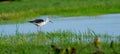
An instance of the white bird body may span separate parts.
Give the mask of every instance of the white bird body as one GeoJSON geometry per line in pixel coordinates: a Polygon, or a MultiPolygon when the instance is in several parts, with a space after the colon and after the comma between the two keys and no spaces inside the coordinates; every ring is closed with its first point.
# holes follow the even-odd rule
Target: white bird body
{"type": "MultiPolygon", "coordinates": [[[[45,19],[47,20],[40,19],[36,19],[32,21],[30,21],[28,22],[35,24],[38,28],[38,26],[41,27],[48,23],[49,22],[53,22],[48,19],[50,18],[45,19]]],[[[38,30],[38,29],[37,28],[37,30],[38,30]]]]}
{"type": "Polygon", "coordinates": [[[52,22],[48,19],[50,18],[45,19],[47,20],[40,19],[36,19],[32,21],[28,21],[31,23],[35,24],[36,26],[40,26],[41,27],[48,23],[48,22],[52,22]]]}
{"type": "Polygon", "coordinates": [[[41,27],[48,23],[50,21],[48,20],[43,21],[45,22],[39,23],[35,23],[36,25],[41,27]]]}

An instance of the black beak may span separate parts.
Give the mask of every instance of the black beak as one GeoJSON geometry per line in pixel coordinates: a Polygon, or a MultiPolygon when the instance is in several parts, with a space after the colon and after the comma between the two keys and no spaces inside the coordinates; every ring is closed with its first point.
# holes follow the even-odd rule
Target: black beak
{"type": "Polygon", "coordinates": [[[50,21],[48,21],[52,23],[54,22],[50,21]]]}

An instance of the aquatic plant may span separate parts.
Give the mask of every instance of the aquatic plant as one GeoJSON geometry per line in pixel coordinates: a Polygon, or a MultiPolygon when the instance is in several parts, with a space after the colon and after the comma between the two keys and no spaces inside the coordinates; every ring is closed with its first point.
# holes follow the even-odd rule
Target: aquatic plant
{"type": "MultiPolygon", "coordinates": [[[[67,53],[86,54],[98,52],[102,52],[100,50],[106,54],[109,54],[114,53],[114,50],[118,53],[120,53],[119,51],[120,49],[119,42],[111,42],[113,43],[108,42],[112,39],[109,39],[110,36],[108,35],[104,35],[107,36],[108,37],[103,37],[105,36],[102,34],[96,34],[95,32],[95,34],[91,32],[81,33],[76,34],[72,32],[68,31],[57,31],[55,32],[42,32],[42,36],[36,37],[38,36],[34,33],[23,34],[18,32],[18,34],[14,35],[1,35],[0,38],[0,54],[6,54],[4,53],[12,54],[10,53],[17,54],[42,54],[55,53],[53,52],[59,53],[57,52],[62,53],[67,53]],[[102,40],[97,39],[96,40],[96,36],[101,39],[102,40]],[[105,39],[107,38],[109,38],[107,40],[107,41],[102,41],[105,39]],[[113,47],[114,49],[112,49],[113,47]],[[59,50],[56,50],[57,49],[59,50]]],[[[116,39],[119,38],[115,36],[114,38],[116,37],[116,39]]]]}

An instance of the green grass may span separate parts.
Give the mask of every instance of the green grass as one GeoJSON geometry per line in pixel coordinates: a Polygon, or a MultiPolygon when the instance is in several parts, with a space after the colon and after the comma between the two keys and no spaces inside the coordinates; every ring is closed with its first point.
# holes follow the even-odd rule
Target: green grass
{"type": "Polygon", "coordinates": [[[107,14],[120,13],[120,3],[119,3],[120,1],[118,0],[91,0],[93,1],[89,0],[33,0],[35,1],[31,0],[20,0],[22,1],[6,2],[0,2],[0,23],[5,23],[12,22],[10,23],[19,22],[24,22],[29,19],[32,18],[39,16],[46,15],[56,15],[69,16],[73,16],[88,15],[94,15],[107,14]]]}
{"type": "Polygon", "coordinates": [[[74,47],[76,49],[76,53],[79,54],[92,54],[96,49],[93,43],[94,39],[95,38],[97,37],[101,39],[101,41],[100,46],[105,53],[106,54],[114,54],[112,48],[110,48],[110,44],[111,40],[112,40],[116,41],[114,43],[114,47],[117,53],[120,53],[120,36],[116,36],[112,37],[110,35],[104,34],[96,34],[95,32],[91,32],[90,30],[90,32],[82,33],[75,34],[75,33],[67,31],[58,31],[54,32],[42,32],[41,34],[39,33],[40,34],[30,33],[26,34],[16,33],[16,35],[1,35],[0,40],[0,54],[49,54],[49,53],[53,54],[55,50],[54,50],[49,46],[52,45],[58,46],[62,47],[63,51],[62,51],[63,53],[65,49],[68,48],[74,47]]]}

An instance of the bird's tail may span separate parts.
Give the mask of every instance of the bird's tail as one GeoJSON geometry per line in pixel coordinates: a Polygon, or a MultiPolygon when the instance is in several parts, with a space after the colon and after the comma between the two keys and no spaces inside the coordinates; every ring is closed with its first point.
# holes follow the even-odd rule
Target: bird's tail
{"type": "Polygon", "coordinates": [[[34,21],[33,21],[29,21],[27,22],[34,23],[34,21]]]}

